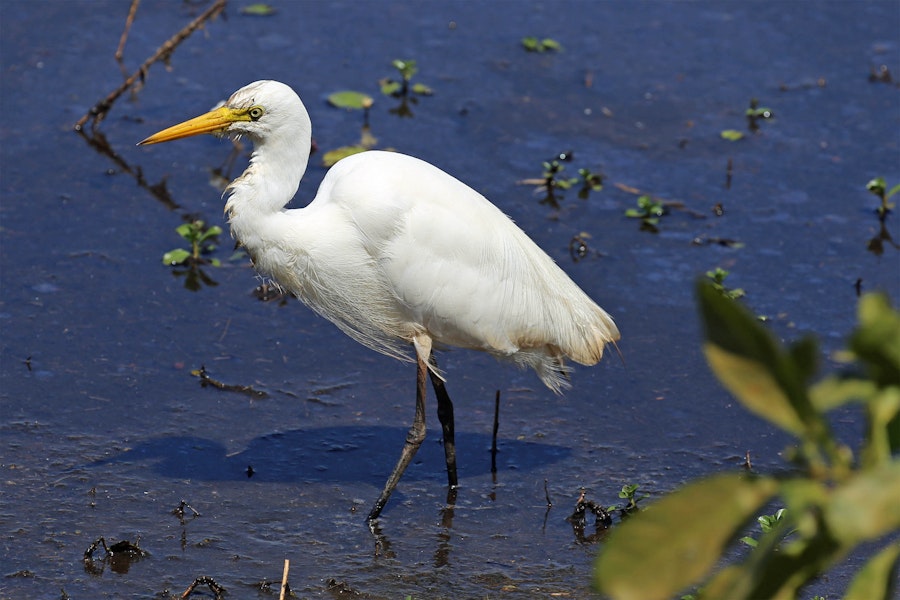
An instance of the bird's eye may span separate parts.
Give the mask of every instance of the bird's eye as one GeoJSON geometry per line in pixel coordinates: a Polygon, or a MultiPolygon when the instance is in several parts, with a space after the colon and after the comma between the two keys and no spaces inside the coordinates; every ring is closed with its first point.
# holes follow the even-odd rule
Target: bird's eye
{"type": "Polygon", "coordinates": [[[257,121],[263,116],[264,112],[263,108],[258,106],[254,106],[249,109],[248,114],[253,121],[257,121]]]}

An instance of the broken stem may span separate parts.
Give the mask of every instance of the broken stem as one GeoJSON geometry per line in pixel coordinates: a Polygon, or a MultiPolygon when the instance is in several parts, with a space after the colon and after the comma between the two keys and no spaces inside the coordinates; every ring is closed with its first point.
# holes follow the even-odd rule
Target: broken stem
{"type": "Polygon", "coordinates": [[[285,558],[284,565],[283,574],[280,593],[279,600],[285,600],[288,588],[288,584],[289,560],[285,558]]]}

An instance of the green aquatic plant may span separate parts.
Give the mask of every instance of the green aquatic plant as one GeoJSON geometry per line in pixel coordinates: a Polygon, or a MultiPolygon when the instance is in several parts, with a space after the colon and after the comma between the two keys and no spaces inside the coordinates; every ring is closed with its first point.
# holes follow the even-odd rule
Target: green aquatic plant
{"type": "Polygon", "coordinates": [[[394,59],[391,64],[397,70],[401,77],[400,81],[390,78],[381,79],[379,83],[382,94],[395,97],[400,99],[400,103],[397,107],[390,109],[389,113],[402,117],[412,117],[413,115],[410,105],[416,105],[420,96],[429,96],[433,94],[432,88],[420,82],[410,85],[412,77],[418,72],[415,60],[394,59]]]}
{"type": "Polygon", "coordinates": [[[568,177],[563,175],[566,168],[563,163],[572,162],[574,155],[572,151],[567,151],[559,153],[549,160],[542,162],[542,172],[541,177],[521,180],[517,183],[537,186],[538,191],[544,191],[547,195],[541,200],[541,204],[548,204],[556,208],[560,206],[558,201],[561,197],[561,192],[569,189],[581,181],[581,186],[578,192],[578,198],[587,199],[592,191],[600,192],[603,188],[603,175],[584,168],[578,169],[578,177],[568,177]]]}
{"type": "Polygon", "coordinates": [[[580,168],[578,172],[582,182],[582,186],[578,194],[580,199],[587,199],[591,191],[600,192],[603,188],[603,178],[602,174],[593,172],[585,168],[580,168]]]}
{"type": "Polygon", "coordinates": [[[359,142],[355,144],[343,146],[324,152],[322,158],[323,166],[330,167],[343,158],[371,149],[377,144],[377,139],[372,135],[368,119],[368,112],[374,103],[374,99],[365,93],[347,90],[332,93],[328,97],[328,101],[332,106],[348,110],[364,110],[364,119],[359,142]]]}
{"type": "Polygon", "coordinates": [[[361,129],[359,142],[355,144],[336,148],[325,152],[322,157],[322,164],[326,167],[330,167],[340,160],[348,156],[369,150],[375,147],[378,141],[376,137],[371,132],[369,125],[365,124],[361,129]]]}
{"type": "Polygon", "coordinates": [[[544,185],[549,189],[558,189],[565,190],[569,189],[580,180],[577,178],[562,177],[561,175],[565,170],[565,166],[560,162],[570,160],[567,153],[562,153],[559,159],[554,159],[550,161],[542,162],[544,185]]]}
{"type": "Polygon", "coordinates": [[[697,290],[706,339],[704,349],[709,365],[719,380],[746,409],[793,437],[797,443],[785,453],[793,469],[774,475],[734,472],[713,475],[689,483],[657,501],[612,531],[596,561],[594,588],[614,599],[663,600],[677,595],[682,589],[700,585],[693,598],[745,600],[760,598],[786,599],[797,597],[804,585],[819,577],[857,548],[877,548],[851,581],[843,596],[844,600],[887,600],[894,597],[900,546],[895,539],[900,532],[900,386],[900,315],[883,294],[863,294],[858,305],[859,324],[849,337],[847,350],[839,356],[848,370],[809,384],[816,370],[818,347],[810,336],[786,348],[748,311],[703,281],[697,290]],[[742,559],[713,572],[748,522],[776,497],[786,509],[742,559]],[[855,452],[832,432],[827,412],[853,404],[860,408],[866,424],[855,452]]]}
{"type": "Polygon", "coordinates": [[[748,122],[748,129],[752,132],[756,133],[759,129],[759,121],[773,119],[774,117],[774,113],[769,107],[760,107],[756,98],[751,98],[748,109],[744,112],[748,122]]]}
{"type": "Polygon", "coordinates": [[[741,131],[733,129],[726,129],[721,132],[720,135],[723,139],[730,141],[737,141],[743,139],[744,135],[741,131]]]}
{"type": "Polygon", "coordinates": [[[657,225],[660,218],[667,214],[666,206],[660,201],[655,200],[650,196],[645,194],[638,197],[636,202],[638,207],[626,209],[624,215],[629,218],[637,218],[642,220],[642,229],[654,232],[658,231],[657,225]]]}
{"type": "Polygon", "coordinates": [[[714,270],[708,271],[704,274],[714,290],[728,298],[733,300],[745,296],[745,292],[742,288],[732,289],[727,288],[724,283],[730,272],[717,266],[714,270]]]}
{"type": "MultiPolygon", "coordinates": [[[[782,508],[770,515],[762,515],[757,518],[757,521],[763,534],[767,534],[780,524],[785,515],[786,509],[782,508]]],[[[758,540],[750,536],[741,537],[741,542],[754,548],[758,546],[758,540]]]]}
{"type": "Polygon", "coordinates": [[[770,119],[775,117],[771,109],[766,107],[759,107],[756,100],[754,98],[751,102],[750,107],[745,111],[745,115],[749,118],[754,119],[770,119]]]}
{"type": "Polygon", "coordinates": [[[400,97],[406,97],[411,93],[421,95],[432,95],[433,91],[431,87],[422,83],[416,83],[410,86],[411,79],[419,71],[415,60],[401,59],[395,59],[390,63],[398,72],[401,77],[399,82],[389,78],[381,79],[380,84],[382,94],[400,97]]]}
{"type": "Polygon", "coordinates": [[[186,264],[196,265],[203,264],[209,264],[213,266],[220,266],[220,260],[213,258],[209,259],[203,258],[202,254],[208,254],[214,250],[217,236],[223,232],[220,226],[205,227],[205,223],[201,220],[195,220],[191,222],[179,225],[175,230],[182,238],[191,244],[191,250],[177,248],[165,253],[162,259],[163,264],[170,266],[186,264]]]}
{"type": "Polygon", "coordinates": [[[539,39],[539,38],[533,36],[530,36],[522,38],[521,43],[524,49],[529,52],[543,53],[546,52],[557,52],[562,50],[561,44],[555,40],[548,38],[539,39]]]}
{"type": "Polygon", "coordinates": [[[900,184],[896,185],[888,191],[886,183],[883,177],[875,177],[866,184],[866,189],[879,198],[881,202],[880,206],[876,209],[880,217],[884,217],[896,206],[888,200],[900,191],[900,184]]]}
{"type": "Polygon", "coordinates": [[[629,515],[639,510],[638,502],[643,499],[649,497],[649,494],[643,494],[638,497],[637,492],[640,487],[638,484],[624,484],[618,494],[619,498],[628,502],[623,506],[613,505],[607,508],[608,512],[620,511],[623,516],[629,515]]]}
{"type": "Polygon", "coordinates": [[[333,106],[350,110],[368,110],[374,103],[373,98],[367,94],[360,92],[348,90],[331,93],[326,100],[333,106]]]}

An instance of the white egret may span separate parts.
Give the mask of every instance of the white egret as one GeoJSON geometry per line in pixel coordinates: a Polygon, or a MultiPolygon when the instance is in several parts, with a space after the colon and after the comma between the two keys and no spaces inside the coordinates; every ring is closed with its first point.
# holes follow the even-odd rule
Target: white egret
{"type": "Polygon", "coordinates": [[[310,156],[311,121],[301,100],[289,86],[276,81],[256,81],[236,91],[222,107],[152,135],[139,144],[154,144],[203,133],[251,139],[254,147],[247,170],[227,187],[225,209],[234,239],[247,250],[256,269],[279,284],[361,344],[394,358],[412,361],[408,348],[413,345],[417,367],[416,413],[399,460],[367,519],[376,519],[425,436],[426,372],[430,377],[437,396],[450,489],[457,485],[452,405],[431,351],[450,346],[479,350],[535,370],[545,385],[558,394],[568,384],[565,357],[588,366],[600,361],[606,344],[620,338],[612,318],[585,294],[522,230],[483,196],[435,166],[404,154],[371,150],[342,159],[328,171],[314,199],[305,208],[285,209],[297,190],[310,156]]]}

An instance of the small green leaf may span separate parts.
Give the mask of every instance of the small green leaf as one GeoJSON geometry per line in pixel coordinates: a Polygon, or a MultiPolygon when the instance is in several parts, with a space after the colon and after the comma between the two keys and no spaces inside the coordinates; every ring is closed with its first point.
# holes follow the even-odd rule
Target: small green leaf
{"type": "Polygon", "coordinates": [[[866,185],[867,190],[879,196],[879,197],[885,193],[886,187],[886,183],[883,177],[877,177],[870,180],[866,185]]]}
{"type": "Polygon", "coordinates": [[[196,228],[193,223],[184,223],[175,228],[176,233],[186,240],[190,241],[194,237],[196,228]]]}
{"type": "Polygon", "coordinates": [[[269,16],[275,14],[275,9],[270,5],[262,3],[255,3],[246,6],[241,9],[241,14],[255,16],[269,16]]]}
{"type": "Polygon", "coordinates": [[[746,116],[756,118],[769,119],[775,117],[771,109],[764,107],[751,107],[746,110],[746,116]]]}
{"type": "Polygon", "coordinates": [[[785,352],[770,333],[757,319],[738,303],[724,296],[710,283],[702,281],[698,285],[698,295],[707,341],[704,348],[711,367],[720,380],[746,407],[759,416],[798,436],[809,428],[828,429],[823,419],[813,408],[806,390],[806,385],[811,373],[809,356],[816,352],[812,341],[800,343],[797,350],[785,352]]]}
{"type": "Polygon", "coordinates": [[[725,129],[720,134],[722,138],[731,141],[737,141],[743,138],[744,134],[740,131],[732,129],[725,129]]]}
{"type": "Polygon", "coordinates": [[[405,81],[409,81],[418,71],[415,60],[408,60],[394,59],[391,64],[396,69],[397,69],[405,81]]]}
{"type": "Polygon", "coordinates": [[[389,79],[381,81],[381,93],[384,95],[392,95],[396,93],[401,89],[402,85],[401,83],[389,79]]]}
{"type": "Polygon", "coordinates": [[[798,436],[802,435],[804,428],[803,422],[793,408],[789,399],[778,382],[761,363],[729,352],[714,344],[706,343],[703,348],[711,369],[723,385],[749,410],[759,416],[798,436]]]}
{"type": "Polygon", "coordinates": [[[412,86],[412,92],[420,95],[424,95],[428,96],[433,95],[433,90],[428,86],[421,83],[417,83],[412,86]]]}
{"type": "Polygon", "coordinates": [[[851,337],[850,348],[859,359],[865,362],[872,378],[882,387],[900,382],[900,313],[892,309],[886,295],[873,293],[864,295],[860,300],[858,308],[859,328],[851,337]]]}
{"type": "Polygon", "coordinates": [[[166,266],[171,266],[184,263],[191,255],[187,250],[181,249],[174,249],[164,254],[162,261],[166,266]]]}
{"type": "Polygon", "coordinates": [[[531,52],[538,52],[540,49],[540,44],[539,40],[535,37],[529,37],[522,38],[521,43],[525,50],[531,52]]]}
{"type": "Polygon", "coordinates": [[[521,43],[525,51],[543,53],[543,52],[552,51],[556,52],[562,50],[561,44],[555,40],[550,38],[545,38],[541,40],[534,36],[530,36],[522,38],[521,43]]]}
{"type": "Polygon", "coordinates": [[[562,47],[560,43],[553,39],[549,38],[545,38],[540,42],[544,50],[551,51],[561,51],[562,47]]]}
{"type": "Polygon", "coordinates": [[[219,235],[222,233],[222,228],[218,226],[212,226],[199,236],[198,243],[219,235]]]}
{"type": "Polygon", "coordinates": [[[371,97],[364,93],[347,90],[333,93],[327,97],[328,102],[333,106],[346,109],[367,109],[371,107],[374,101],[371,97]]]}
{"type": "Polygon", "coordinates": [[[829,501],[824,507],[824,518],[832,535],[846,547],[862,542],[876,539],[900,528],[900,466],[900,460],[860,473],[835,490],[829,501]]]}
{"type": "Polygon", "coordinates": [[[825,378],[810,389],[810,399],[814,407],[821,412],[826,412],[855,400],[866,402],[877,394],[877,387],[872,381],[861,379],[843,379],[836,376],[831,376],[825,378]]]}

